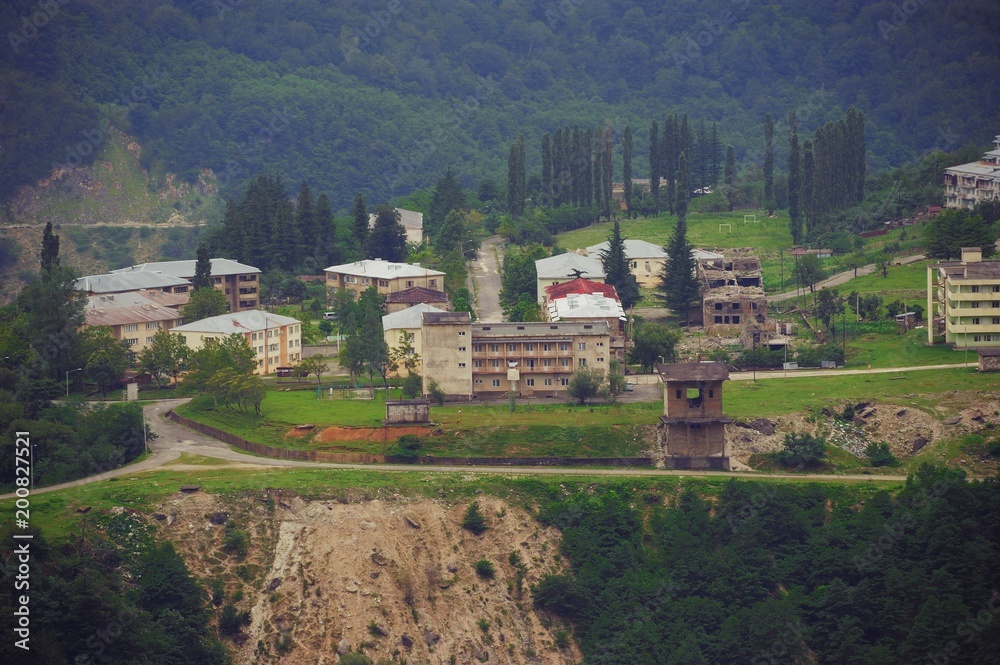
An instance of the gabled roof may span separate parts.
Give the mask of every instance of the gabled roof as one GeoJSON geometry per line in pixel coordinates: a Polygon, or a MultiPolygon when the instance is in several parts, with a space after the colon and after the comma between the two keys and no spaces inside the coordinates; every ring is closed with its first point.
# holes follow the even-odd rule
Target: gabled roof
{"type": "Polygon", "coordinates": [[[614,286],[600,282],[577,278],[570,281],[551,285],[545,287],[546,298],[551,301],[572,294],[599,294],[609,298],[621,302],[614,286]]]}
{"type": "MultiPolygon", "coordinates": [[[[624,252],[627,259],[634,260],[652,258],[658,259],[667,257],[666,251],[660,246],[643,240],[635,239],[623,239],[624,248],[624,252]]],[[[601,259],[601,252],[606,252],[610,246],[608,241],[603,242],[589,247],[586,250],[590,257],[601,259]]]]}
{"type": "Polygon", "coordinates": [[[392,279],[404,277],[442,276],[446,273],[422,267],[418,264],[395,263],[377,259],[366,259],[361,261],[333,266],[325,268],[325,272],[330,272],[355,276],[366,277],[374,279],[392,279]]]}
{"type": "Polygon", "coordinates": [[[442,313],[446,311],[425,303],[421,303],[400,311],[388,314],[382,317],[382,322],[383,330],[410,329],[416,329],[421,327],[424,312],[437,312],[442,313]]]}
{"type": "Polygon", "coordinates": [[[75,289],[94,294],[107,293],[117,293],[129,291],[137,291],[141,289],[159,289],[190,285],[188,280],[174,276],[153,272],[130,272],[122,273],[114,272],[114,273],[86,276],[77,279],[74,284],[75,289]]]}
{"type": "Polygon", "coordinates": [[[552,279],[582,277],[593,279],[604,279],[606,276],[600,260],[571,253],[566,253],[550,257],[536,260],[535,265],[538,278],[543,279],[552,279]]]}
{"type": "Polygon", "coordinates": [[[729,376],[728,368],[722,362],[701,362],[699,363],[684,363],[662,364],[657,365],[657,369],[664,382],[671,381],[713,381],[728,380],[729,376]]]}
{"type": "Polygon", "coordinates": [[[109,326],[180,320],[182,315],[175,309],[152,303],[114,306],[106,307],[103,303],[95,302],[93,295],[89,300],[85,315],[86,326],[109,326]]]}
{"type": "Polygon", "coordinates": [[[101,295],[96,295],[89,296],[89,306],[102,307],[118,307],[151,304],[155,304],[175,308],[187,304],[190,298],[190,293],[186,291],[182,293],[165,292],[157,290],[141,290],[101,295]]]}
{"type": "Polygon", "coordinates": [[[244,334],[248,332],[259,332],[268,329],[274,329],[287,325],[292,325],[300,322],[294,318],[270,313],[259,310],[245,310],[206,318],[174,328],[173,332],[191,332],[214,333],[226,335],[237,334],[244,334]]]}
{"type": "Polygon", "coordinates": [[[600,318],[617,318],[622,321],[626,320],[625,312],[620,302],[615,299],[609,298],[601,294],[571,294],[548,301],[549,320],[555,321],[571,319],[600,318]]]}
{"type": "MultiPolygon", "coordinates": [[[[195,272],[196,260],[180,260],[174,261],[152,262],[134,265],[127,268],[111,271],[116,274],[143,272],[149,272],[189,279],[194,278],[195,272]]],[[[233,260],[221,258],[210,259],[212,276],[227,276],[262,272],[258,268],[237,262],[233,260]]]]}
{"type": "Polygon", "coordinates": [[[386,304],[401,303],[415,303],[448,302],[448,297],[445,292],[424,287],[412,287],[386,295],[386,304]]]}

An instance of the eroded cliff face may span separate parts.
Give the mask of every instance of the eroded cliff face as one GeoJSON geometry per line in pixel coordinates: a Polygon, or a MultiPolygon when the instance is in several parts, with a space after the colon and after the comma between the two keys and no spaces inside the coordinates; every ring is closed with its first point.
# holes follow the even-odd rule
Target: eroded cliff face
{"type": "Polygon", "coordinates": [[[348,495],[336,500],[309,501],[277,491],[226,499],[201,493],[174,495],[158,507],[162,536],[173,541],[191,569],[208,587],[225,588],[216,615],[227,602],[250,616],[233,643],[235,663],[336,664],[339,652],[362,650],[375,662],[446,663],[576,663],[582,657],[564,631],[566,627],[534,612],[529,589],[542,575],[565,570],[558,553],[559,531],[542,527],[528,513],[489,496],[478,500],[491,528],[479,537],[460,527],[468,502],[408,501],[387,491],[384,498],[369,500],[348,495]],[[491,579],[477,574],[476,561],[488,559],[496,571],[491,579]],[[239,556],[240,532],[246,532],[246,556],[239,556]]]}

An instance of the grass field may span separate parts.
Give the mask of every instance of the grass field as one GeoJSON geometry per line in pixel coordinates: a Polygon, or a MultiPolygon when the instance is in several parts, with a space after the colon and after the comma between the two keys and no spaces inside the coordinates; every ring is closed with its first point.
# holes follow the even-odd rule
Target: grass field
{"type": "Polygon", "coordinates": [[[904,295],[908,296],[908,303],[917,302],[924,303],[926,299],[926,268],[933,261],[921,261],[912,264],[890,267],[887,277],[882,277],[881,273],[876,271],[868,275],[862,275],[837,288],[839,293],[844,297],[853,291],[863,294],[874,294],[882,296],[885,300],[901,299],[904,295]]]}
{"type": "MultiPolygon", "coordinates": [[[[866,335],[855,338],[848,338],[848,367],[861,368],[869,365],[874,368],[965,363],[967,354],[953,350],[951,346],[940,344],[930,347],[926,346],[926,329],[914,329],[903,335],[892,334],[884,335],[866,335]]],[[[974,351],[968,355],[969,362],[974,364],[978,361],[974,351]]]]}

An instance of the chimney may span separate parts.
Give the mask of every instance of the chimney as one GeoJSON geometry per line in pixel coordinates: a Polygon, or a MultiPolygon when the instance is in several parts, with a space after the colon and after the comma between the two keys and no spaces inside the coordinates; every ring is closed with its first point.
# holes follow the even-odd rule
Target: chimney
{"type": "Polygon", "coordinates": [[[977,263],[982,261],[982,250],[978,247],[963,247],[961,250],[961,261],[964,263],[977,263]]]}

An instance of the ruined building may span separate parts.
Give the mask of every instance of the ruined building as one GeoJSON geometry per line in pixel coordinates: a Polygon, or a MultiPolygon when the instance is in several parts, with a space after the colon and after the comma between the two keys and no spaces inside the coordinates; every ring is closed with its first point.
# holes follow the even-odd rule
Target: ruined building
{"type": "Polygon", "coordinates": [[[726,332],[753,324],[762,324],[766,321],[767,300],[763,289],[760,259],[747,248],[728,251],[721,261],[698,262],[698,275],[701,282],[702,296],[701,318],[707,332],[726,332]]]}
{"type": "Polygon", "coordinates": [[[730,470],[730,463],[725,444],[725,425],[731,422],[722,411],[722,385],[729,377],[727,367],[721,362],[662,364],[657,367],[664,386],[664,415],[660,417],[659,438],[665,453],[665,463],[668,468],[730,470]]]}

